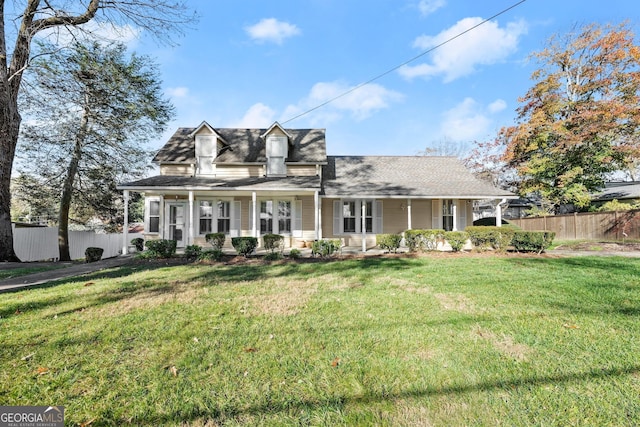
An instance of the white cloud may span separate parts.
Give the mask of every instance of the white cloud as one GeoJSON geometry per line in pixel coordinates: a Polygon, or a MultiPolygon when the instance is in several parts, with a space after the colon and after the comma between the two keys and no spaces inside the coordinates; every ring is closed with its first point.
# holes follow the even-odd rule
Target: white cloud
{"type": "MultiPolygon", "coordinates": [[[[430,77],[442,75],[446,83],[474,72],[478,65],[489,65],[503,61],[511,54],[517,50],[520,37],[527,32],[527,24],[523,21],[511,22],[501,29],[496,21],[489,21],[482,25],[434,50],[431,54],[431,63],[413,66],[405,65],[399,70],[400,74],[409,79],[417,77],[430,77]]],[[[451,27],[434,36],[421,35],[414,42],[414,47],[424,51],[434,48],[455,36],[481,23],[483,19],[479,17],[470,17],[461,20],[451,27]]]]}
{"type": "Polygon", "coordinates": [[[165,91],[168,96],[172,98],[186,98],[189,94],[189,89],[186,87],[176,87],[174,88],[167,88],[165,91]]]}
{"type": "Polygon", "coordinates": [[[261,103],[256,103],[250,107],[241,119],[228,125],[231,127],[240,128],[258,128],[267,127],[274,123],[275,111],[269,107],[261,103]]]}
{"type": "Polygon", "coordinates": [[[507,107],[507,103],[503,100],[502,99],[498,99],[488,105],[488,109],[490,113],[496,113],[502,111],[507,107]]]}
{"type": "Polygon", "coordinates": [[[355,86],[349,86],[340,82],[321,82],[315,84],[311,89],[309,95],[297,104],[288,106],[285,112],[285,117],[290,118],[294,116],[331,100],[330,103],[313,112],[313,122],[320,122],[327,123],[337,120],[347,113],[357,120],[362,120],[368,118],[375,112],[389,107],[391,103],[400,101],[405,97],[401,94],[377,84],[368,84],[353,90],[355,86]]]}
{"type": "Polygon", "coordinates": [[[499,99],[484,107],[472,98],[468,97],[451,109],[444,112],[441,127],[441,134],[446,136],[456,141],[467,141],[480,140],[486,138],[490,134],[492,126],[494,122],[491,115],[503,110],[506,106],[505,101],[499,99]]]}
{"type": "Polygon", "coordinates": [[[42,32],[37,36],[47,39],[48,41],[60,46],[65,46],[70,44],[75,40],[96,40],[106,42],[111,42],[115,41],[125,44],[130,49],[134,49],[138,43],[141,33],[140,29],[129,25],[120,26],[109,23],[100,23],[93,20],[79,27],[53,27],[42,32]]]}
{"type": "Polygon", "coordinates": [[[263,19],[253,26],[245,27],[245,30],[252,39],[258,42],[273,42],[280,45],[286,38],[301,34],[301,30],[295,25],[285,22],[279,21],[274,18],[269,18],[267,19],[263,19]]]}
{"type": "Polygon", "coordinates": [[[445,6],[446,4],[446,0],[420,0],[418,4],[418,8],[422,16],[426,16],[445,6]]]}

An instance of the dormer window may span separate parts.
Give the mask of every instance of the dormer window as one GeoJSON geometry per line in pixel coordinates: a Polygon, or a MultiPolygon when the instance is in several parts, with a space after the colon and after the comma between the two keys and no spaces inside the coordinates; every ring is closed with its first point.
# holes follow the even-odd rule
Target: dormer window
{"type": "Polygon", "coordinates": [[[213,135],[195,135],[195,146],[197,166],[197,175],[215,175],[215,166],[213,162],[217,154],[216,151],[216,137],[213,135]]]}
{"type": "Polygon", "coordinates": [[[266,140],[267,173],[267,176],[286,176],[287,171],[286,169],[285,160],[288,154],[288,138],[284,136],[269,135],[266,140]]]}

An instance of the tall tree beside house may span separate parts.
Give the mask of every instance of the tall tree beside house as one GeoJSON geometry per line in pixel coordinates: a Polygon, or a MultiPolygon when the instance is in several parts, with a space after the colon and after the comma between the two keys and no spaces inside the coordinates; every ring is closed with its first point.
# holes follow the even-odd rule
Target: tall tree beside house
{"type": "Polygon", "coordinates": [[[22,0],[10,3],[4,1],[0,5],[0,202],[0,261],[13,261],[18,260],[14,252],[10,213],[11,201],[10,185],[19,132],[22,119],[18,107],[18,98],[22,85],[23,72],[29,67],[32,57],[32,43],[36,35],[61,29],[77,29],[82,32],[83,24],[90,22],[115,26],[128,25],[149,33],[163,41],[170,41],[171,36],[179,32],[195,18],[189,13],[185,2],[181,0],[132,0],[122,1],[86,0],[75,2],[63,0],[22,0]]]}
{"type": "Polygon", "coordinates": [[[500,129],[499,140],[506,149],[503,159],[507,165],[516,169],[520,177],[519,190],[522,195],[537,193],[545,201],[556,208],[563,204],[573,204],[581,208],[590,203],[590,192],[602,187],[605,176],[612,171],[627,169],[629,164],[639,157],[640,103],[640,48],[634,43],[634,35],[626,23],[618,26],[587,25],[563,36],[553,36],[544,50],[533,54],[541,67],[531,75],[535,83],[520,100],[516,125],[500,129]]]}
{"type": "Polygon", "coordinates": [[[60,260],[70,260],[68,237],[70,211],[73,206],[81,215],[83,208],[102,213],[108,219],[113,219],[122,203],[116,203],[116,182],[142,177],[149,156],[142,146],[151,139],[159,137],[174,113],[173,106],[163,97],[156,65],[149,57],[126,53],[126,47],[122,44],[106,46],[97,42],[71,45],[73,46],[36,60],[32,72],[26,79],[29,89],[24,91],[24,115],[30,119],[21,129],[19,148],[30,174],[38,176],[52,189],[59,189],[59,238],[60,260]]]}

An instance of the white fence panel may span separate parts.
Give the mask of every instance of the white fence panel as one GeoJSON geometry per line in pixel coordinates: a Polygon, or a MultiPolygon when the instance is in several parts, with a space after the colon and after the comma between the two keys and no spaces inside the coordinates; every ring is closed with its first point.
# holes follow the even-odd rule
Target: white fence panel
{"type": "Polygon", "coordinates": [[[14,250],[19,259],[24,262],[46,260],[59,258],[59,254],[57,238],[58,228],[17,228],[13,227],[14,250]]]}
{"type": "MultiPolygon", "coordinates": [[[[45,228],[13,228],[15,254],[24,262],[46,260],[59,258],[57,227],[49,227],[45,228]]],[[[107,258],[118,256],[122,253],[123,241],[123,233],[98,234],[94,232],[76,231],[70,231],[69,236],[70,255],[72,259],[84,259],[87,247],[99,247],[104,249],[102,257],[107,258]]],[[[127,240],[143,236],[139,233],[128,233],[127,240]]]]}

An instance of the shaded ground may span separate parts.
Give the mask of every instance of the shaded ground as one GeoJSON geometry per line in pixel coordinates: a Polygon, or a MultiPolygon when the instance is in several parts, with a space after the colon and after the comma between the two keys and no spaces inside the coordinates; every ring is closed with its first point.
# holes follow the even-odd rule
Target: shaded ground
{"type": "Polygon", "coordinates": [[[626,243],[618,242],[599,242],[583,242],[569,243],[558,246],[553,250],[587,251],[594,252],[629,252],[640,251],[640,243],[636,242],[630,242],[626,243]]]}

